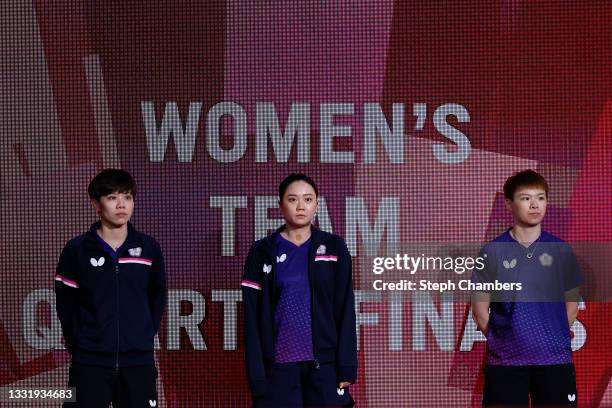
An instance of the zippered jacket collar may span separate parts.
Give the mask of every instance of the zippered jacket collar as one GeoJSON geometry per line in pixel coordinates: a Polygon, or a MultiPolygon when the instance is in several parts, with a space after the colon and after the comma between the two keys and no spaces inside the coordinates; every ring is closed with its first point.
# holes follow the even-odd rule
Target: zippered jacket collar
{"type": "MultiPolygon", "coordinates": [[[[97,232],[101,227],[101,221],[96,221],[98,222],[93,223],[90,228],[86,234],[86,244],[89,246],[93,245],[93,246],[101,248],[101,244],[98,240],[99,236],[97,232]]],[[[129,221],[127,225],[128,230],[128,234],[125,241],[122,245],[124,248],[130,245],[137,245],[143,242],[139,233],[129,221]]]]}

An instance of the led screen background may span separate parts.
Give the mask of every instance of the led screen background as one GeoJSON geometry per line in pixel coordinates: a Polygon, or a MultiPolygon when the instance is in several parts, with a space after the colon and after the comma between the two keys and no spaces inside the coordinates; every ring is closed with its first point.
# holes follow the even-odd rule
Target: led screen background
{"type": "MultiPolygon", "coordinates": [[[[85,191],[90,178],[105,167],[121,167],[133,173],[139,189],[133,224],[157,238],[165,254],[170,295],[157,352],[161,406],[248,406],[239,282],[244,259],[252,241],[280,223],[275,196],[279,181],[290,172],[304,171],[317,181],[324,203],[318,224],[346,238],[354,258],[359,317],[359,381],[351,388],[359,406],[479,406],[485,343],[474,336],[465,304],[431,301],[453,323],[439,328],[422,317],[429,309],[407,296],[369,291],[360,279],[367,267],[365,242],[373,242],[379,252],[391,251],[397,243],[434,242],[484,242],[502,231],[509,221],[500,191],[505,179],[515,171],[532,167],[548,178],[552,190],[545,228],[571,242],[612,242],[612,171],[611,8],[607,2],[472,1],[468,2],[361,1],[353,2],[247,2],[225,1],[80,2],[4,1],[1,12],[0,117],[1,263],[0,380],[4,386],[65,386],[68,359],[53,311],[53,274],[60,250],[69,238],[85,231],[95,219],[85,191]],[[473,340],[467,351],[460,347],[467,338],[473,340]]],[[[581,346],[574,354],[582,407],[612,406],[611,308],[607,302],[587,302],[580,314],[581,346]]]]}

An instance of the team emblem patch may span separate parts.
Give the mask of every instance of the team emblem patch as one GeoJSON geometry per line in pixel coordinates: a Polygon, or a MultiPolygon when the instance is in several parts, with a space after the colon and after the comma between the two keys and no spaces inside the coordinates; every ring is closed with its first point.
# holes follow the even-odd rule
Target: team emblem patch
{"type": "Polygon", "coordinates": [[[321,245],[317,248],[316,255],[324,255],[326,252],[326,247],[325,245],[321,245]]]}
{"type": "Polygon", "coordinates": [[[504,268],[509,269],[511,269],[515,267],[517,263],[516,257],[510,261],[504,260],[503,263],[504,268]]]}
{"type": "Polygon", "coordinates": [[[540,255],[539,260],[542,266],[549,267],[552,265],[553,261],[553,257],[550,255],[546,253],[542,253],[544,254],[540,255]]]}
{"type": "Polygon", "coordinates": [[[141,256],[142,252],[142,248],[141,247],[138,247],[134,248],[130,248],[128,251],[130,255],[134,257],[138,257],[141,256]]]}
{"type": "Polygon", "coordinates": [[[95,267],[98,267],[104,265],[105,262],[105,258],[103,257],[98,258],[100,259],[91,258],[90,261],[91,265],[95,267]]]}

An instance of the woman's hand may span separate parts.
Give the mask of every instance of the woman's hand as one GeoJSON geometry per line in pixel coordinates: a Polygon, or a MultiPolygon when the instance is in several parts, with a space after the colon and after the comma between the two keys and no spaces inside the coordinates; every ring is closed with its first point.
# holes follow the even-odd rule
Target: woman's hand
{"type": "Polygon", "coordinates": [[[352,384],[349,382],[340,382],[338,388],[342,389],[346,388],[352,384]]]}

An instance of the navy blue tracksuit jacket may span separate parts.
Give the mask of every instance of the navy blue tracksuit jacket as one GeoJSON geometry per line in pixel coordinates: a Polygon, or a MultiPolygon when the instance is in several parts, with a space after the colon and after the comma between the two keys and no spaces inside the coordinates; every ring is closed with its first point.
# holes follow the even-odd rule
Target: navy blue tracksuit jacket
{"type": "Polygon", "coordinates": [[[72,356],[73,363],[111,367],[154,365],[154,337],[159,329],[166,300],[166,287],[163,255],[158,243],[151,237],[138,231],[128,222],[128,237],[114,258],[107,252],[97,236],[97,230],[101,227],[99,222],[92,225],[88,232],[69,241],[61,253],[55,277],[56,307],[66,345],[72,356]]]}
{"type": "MultiPolygon", "coordinates": [[[[357,374],[356,318],[352,277],[352,263],[350,254],[343,239],[338,236],[312,227],[311,242],[308,267],[311,298],[312,339],[315,362],[323,364],[328,363],[335,364],[338,381],[355,382],[357,374]]],[[[254,396],[263,395],[267,387],[266,372],[274,361],[275,338],[274,333],[274,317],[279,294],[275,290],[274,280],[276,263],[275,237],[285,227],[282,227],[273,234],[256,242],[251,246],[245,264],[243,277],[241,282],[245,312],[245,328],[247,376],[254,396]]]]}

